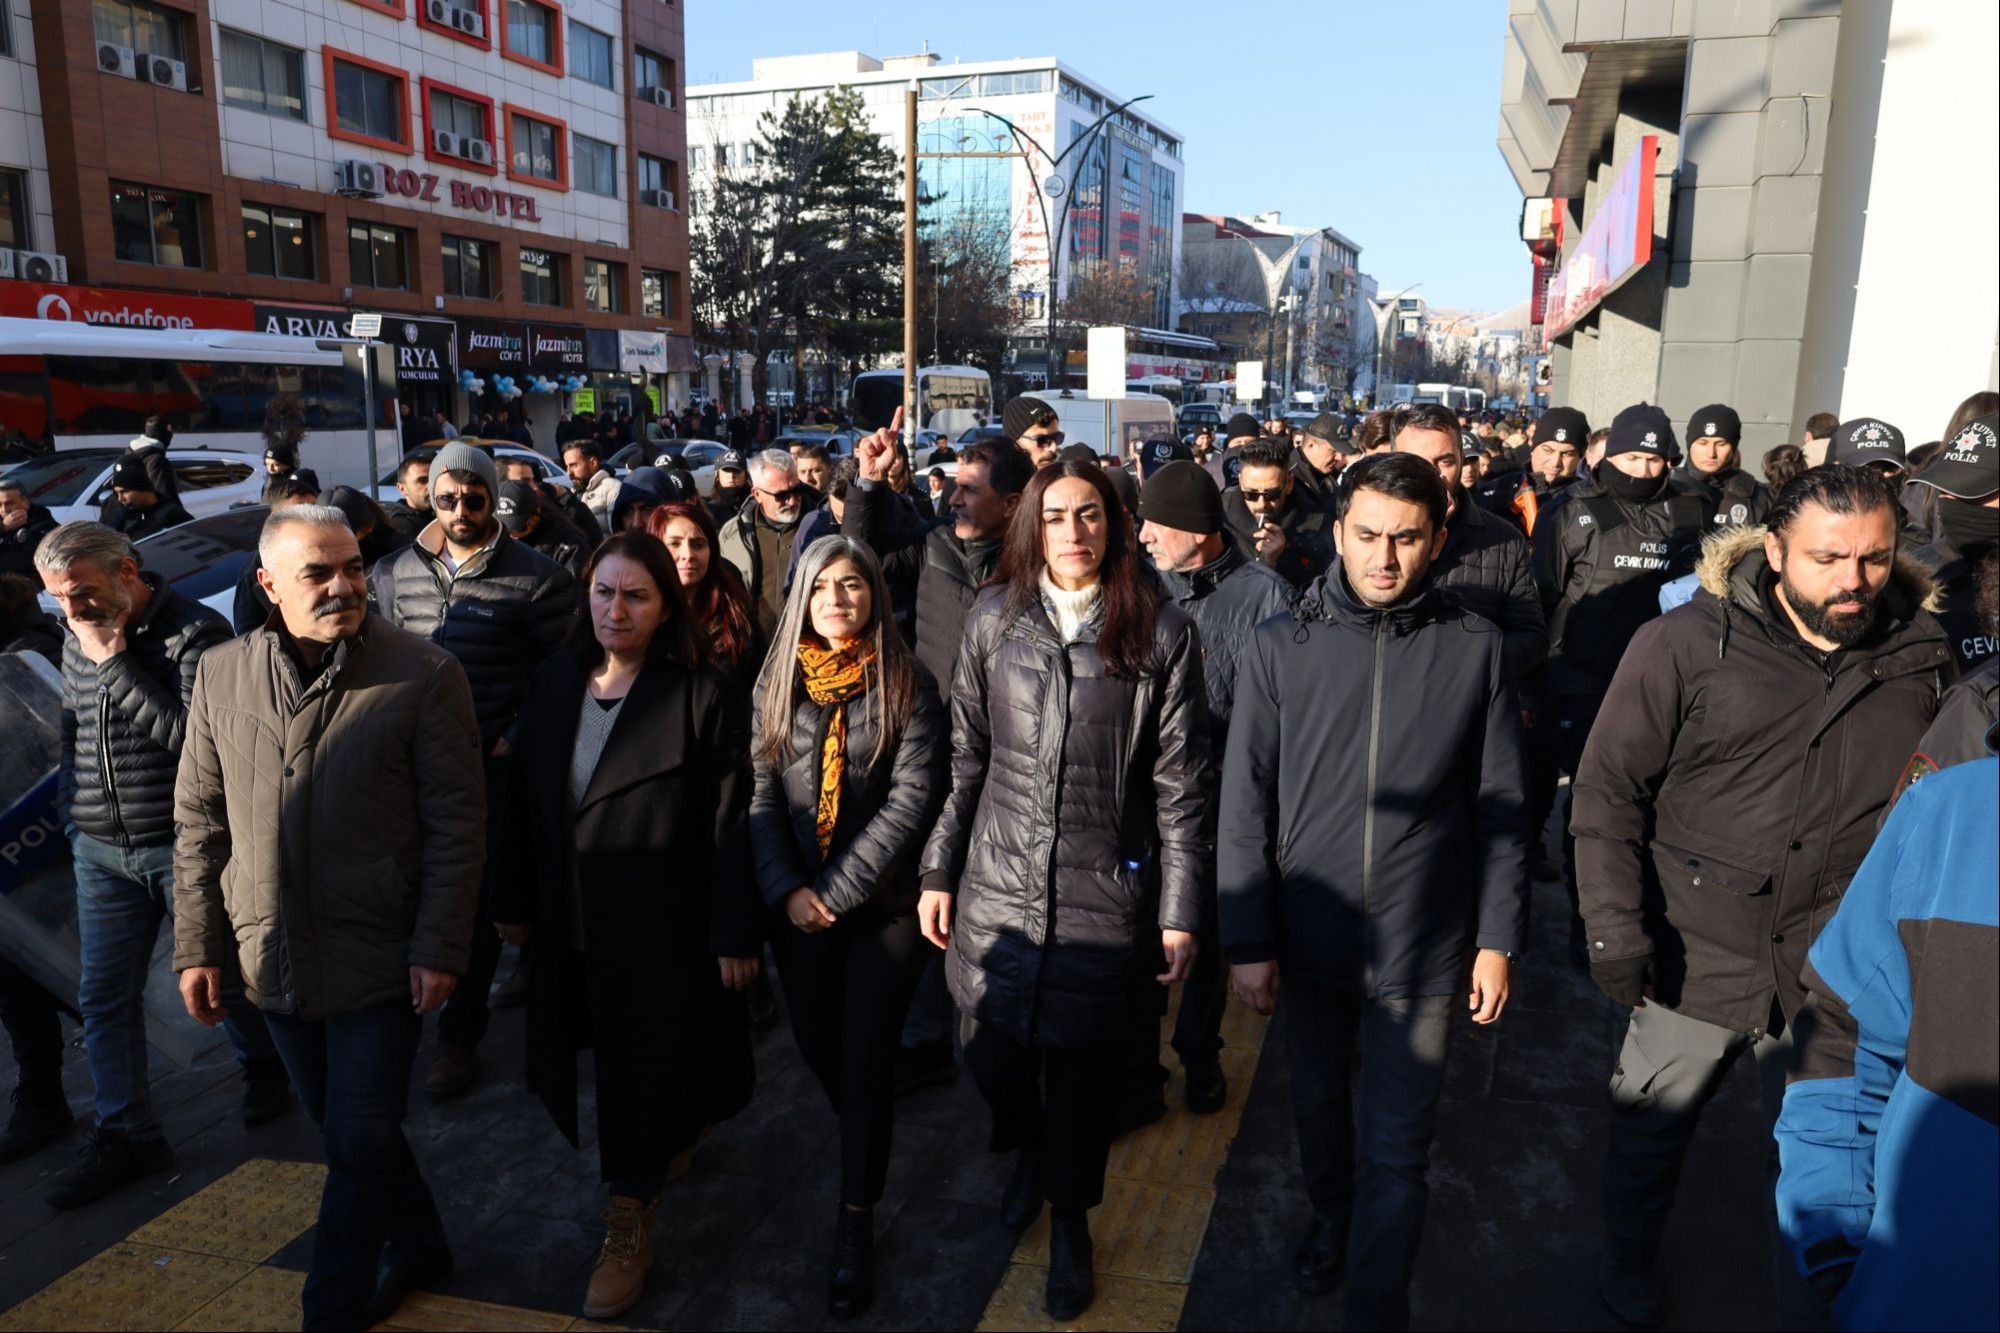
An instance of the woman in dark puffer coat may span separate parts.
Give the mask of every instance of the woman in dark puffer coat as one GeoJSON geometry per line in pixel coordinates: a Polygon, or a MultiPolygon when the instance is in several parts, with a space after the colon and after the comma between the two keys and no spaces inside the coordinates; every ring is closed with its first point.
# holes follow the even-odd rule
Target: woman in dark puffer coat
{"type": "Polygon", "coordinates": [[[1192,962],[1203,900],[1212,892],[1213,848],[1205,815],[1211,789],[1202,660],[1196,629],[1142,568],[1118,496],[1095,463],[1053,463],[1038,471],[1013,518],[998,576],[968,616],[951,696],[952,790],[924,855],[919,918],[930,941],[949,950],[947,973],[955,1000],[976,1024],[965,1055],[994,1114],[993,1148],[1018,1153],[1002,1212],[1010,1225],[1026,1228],[1048,1198],[1053,1214],[1046,1309],[1057,1321],[1076,1318],[1093,1296],[1086,1210],[1101,1201],[1110,1134],[1108,1085],[1132,1022],[1141,967],[1165,985],[1182,979],[1192,962]]]}

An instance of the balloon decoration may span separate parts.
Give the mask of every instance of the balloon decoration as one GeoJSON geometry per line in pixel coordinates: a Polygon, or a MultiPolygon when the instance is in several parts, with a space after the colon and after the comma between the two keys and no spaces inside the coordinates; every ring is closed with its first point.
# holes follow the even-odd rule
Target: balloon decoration
{"type": "Polygon", "coordinates": [[[485,380],[477,376],[470,369],[463,369],[460,374],[459,381],[460,387],[470,399],[475,399],[485,392],[488,384],[485,380]]]}

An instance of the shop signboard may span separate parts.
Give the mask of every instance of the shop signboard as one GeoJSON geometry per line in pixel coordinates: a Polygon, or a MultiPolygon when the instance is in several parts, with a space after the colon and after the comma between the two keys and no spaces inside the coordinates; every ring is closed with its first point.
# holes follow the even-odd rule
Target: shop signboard
{"type": "Polygon", "coordinates": [[[587,370],[587,343],[584,329],[579,326],[557,325],[534,325],[529,327],[528,369],[535,373],[553,375],[584,374],[587,370]]]}
{"type": "Polygon", "coordinates": [[[589,412],[594,413],[596,409],[595,389],[585,387],[577,390],[572,395],[572,407],[574,412],[579,413],[589,412]]]}
{"type": "Polygon", "coordinates": [[[619,353],[617,369],[628,373],[641,371],[664,375],[668,368],[667,337],[664,333],[620,330],[618,334],[619,353]]]}
{"type": "Polygon", "coordinates": [[[395,348],[399,382],[446,385],[456,379],[455,342],[455,322],[450,320],[386,314],[382,316],[381,341],[395,348]]]}
{"type": "Polygon", "coordinates": [[[1552,339],[1569,330],[1604,299],[1651,260],[1653,251],[1655,183],[1658,137],[1646,135],[1600,202],[1593,217],[1547,286],[1544,336],[1552,339]]]}
{"type": "Polygon", "coordinates": [[[341,307],[312,305],[272,304],[259,302],[253,305],[255,327],[258,332],[288,336],[335,339],[353,336],[351,325],[352,313],[341,307]]]}
{"type": "Polygon", "coordinates": [[[590,371],[614,372],[619,370],[619,330],[593,328],[586,331],[587,365],[590,371]]]}
{"type": "Polygon", "coordinates": [[[528,364],[528,329],[525,324],[479,319],[457,321],[456,342],[459,366],[479,370],[526,371],[528,364]]]}
{"type": "Polygon", "coordinates": [[[197,329],[256,330],[251,302],[179,294],[9,280],[0,282],[0,316],[74,322],[132,328],[168,330],[197,329]]]}

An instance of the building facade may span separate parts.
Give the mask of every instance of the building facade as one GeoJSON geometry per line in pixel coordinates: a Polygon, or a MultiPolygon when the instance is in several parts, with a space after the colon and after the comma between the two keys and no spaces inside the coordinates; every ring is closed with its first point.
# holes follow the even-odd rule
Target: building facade
{"type": "MultiPolygon", "coordinates": [[[[11,218],[12,282],[0,276],[0,312],[112,319],[87,291],[128,292],[161,313],[194,296],[249,304],[249,328],[286,333],[339,334],[353,311],[381,312],[400,321],[403,399],[457,416],[473,407],[458,383],[464,370],[485,381],[582,381],[613,392],[642,367],[661,396],[685,401],[692,361],[687,304],[682,10],[664,0],[50,0],[13,19],[12,51],[0,55],[0,191],[23,199],[11,218]]],[[[517,404],[551,423],[570,396],[543,392],[517,404]]]]}
{"type": "Polygon", "coordinates": [[[1047,383],[1045,326],[1052,280],[1068,293],[1076,282],[1110,264],[1131,267],[1148,293],[1149,325],[1164,331],[1172,325],[1180,244],[1179,211],[1184,194],[1183,142],[1178,133],[1135,109],[1118,110],[1125,99],[1052,57],[945,65],[934,52],[880,59],[855,51],[756,59],[749,81],[702,85],[688,89],[689,168],[697,183],[704,170],[754,168],[762,115],[781,111],[793,96],[813,97],[843,86],[859,92],[873,128],[900,156],[904,149],[905,90],[914,82],[919,92],[918,149],[927,153],[1026,151],[1027,157],[926,157],[918,162],[924,223],[947,230],[962,225],[990,230],[1011,258],[1014,307],[1021,322],[1008,369],[1029,384],[1047,383]]]}
{"type": "Polygon", "coordinates": [[[1809,414],[1878,415],[1901,425],[1913,444],[1936,437],[1963,396],[1995,385],[2000,334],[2000,188],[1989,165],[2000,156],[2000,101],[1987,68],[2000,31],[2000,9],[1935,0],[1874,4],[1748,0],[1664,4],[1641,0],[1508,0],[1499,146],[1527,202],[1523,231],[1538,268],[1585,299],[1549,312],[1549,402],[1579,406],[1596,422],[1642,399],[1662,405],[1679,429],[1700,405],[1726,401],[1741,413],[1749,455],[1798,436],[1809,414]],[[1910,292],[1955,293],[1912,314],[1910,292]]]}

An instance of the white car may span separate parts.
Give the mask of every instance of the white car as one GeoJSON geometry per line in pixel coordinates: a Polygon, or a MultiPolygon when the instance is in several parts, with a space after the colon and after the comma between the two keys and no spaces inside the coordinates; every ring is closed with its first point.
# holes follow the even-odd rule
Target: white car
{"type": "MultiPolygon", "coordinates": [[[[487,450],[498,462],[514,459],[525,459],[535,467],[540,480],[566,489],[570,487],[569,478],[560,464],[539,451],[515,444],[497,444],[474,440],[462,440],[457,442],[472,444],[487,450]]],[[[374,494],[379,503],[387,503],[401,498],[395,483],[396,470],[400,465],[400,459],[378,481],[374,494]]]]}
{"type": "MultiPolygon", "coordinates": [[[[127,451],[113,447],[60,450],[13,465],[4,474],[22,485],[31,503],[45,505],[59,522],[99,519],[111,495],[110,479],[113,463],[127,451]]],[[[250,454],[190,449],[167,452],[180,484],[180,501],[192,517],[198,518],[261,503],[265,474],[261,458],[250,454]]]]}

